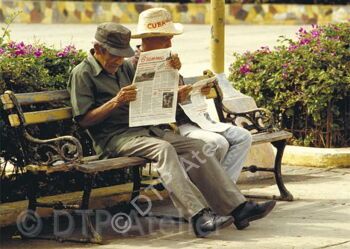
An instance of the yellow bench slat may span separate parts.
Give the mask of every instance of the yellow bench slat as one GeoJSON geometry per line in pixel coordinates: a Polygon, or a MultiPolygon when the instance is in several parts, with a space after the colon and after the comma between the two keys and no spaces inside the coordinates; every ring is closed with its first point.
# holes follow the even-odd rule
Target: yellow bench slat
{"type": "MultiPolygon", "coordinates": [[[[70,107],[64,107],[66,108],[61,108],[50,110],[40,111],[30,112],[24,113],[26,124],[35,124],[49,122],[61,120],[68,119],[72,117],[72,108],[70,107]]],[[[20,123],[19,116],[16,114],[12,114],[8,116],[9,118],[10,123],[12,127],[16,127],[20,125],[20,123]]]]}
{"type": "Polygon", "coordinates": [[[6,110],[8,110],[14,107],[14,105],[9,95],[5,93],[6,94],[1,95],[0,98],[3,105],[3,109],[6,110]]]}
{"type": "MultiPolygon", "coordinates": [[[[23,93],[15,94],[17,100],[20,105],[26,105],[51,102],[66,100],[69,100],[70,96],[67,90],[56,90],[54,91],[37,92],[27,93],[23,93]]],[[[3,108],[6,110],[11,109],[15,106],[14,105],[8,93],[5,92],[1,97],[1,101],[3,104],[3,108]]]]}
{"type": "Polygon", "coordinates": [[[16,97],[20,105],[27,105],[41,103],[59,101],[63,100],[67,100],[70,98],[69,94],[67,90],[57,90],[55,91],[35,92],[29,93],[25,93],[15,94],[16,97]]]}

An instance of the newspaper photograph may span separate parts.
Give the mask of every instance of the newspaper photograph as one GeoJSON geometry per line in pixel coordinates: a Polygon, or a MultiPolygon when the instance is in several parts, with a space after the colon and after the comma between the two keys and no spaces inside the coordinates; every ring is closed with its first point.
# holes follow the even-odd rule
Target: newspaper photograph
{"type": "Polygon", "coordinates": [[[192,85],[193,87],[188,100],[180,104],[181,108],[184,110],[185,114],[189,117],[191,121],[199,125],[202,129],[215,132],[222,132],[226,130],[231,125],[224,123],[218,122],[212,119],[208,111],[208,108],[205,96],[201,94],[201,90],[205,85],[210,84],[215,80],[216,80],[216,76],[208,79],[204,79],[199,81],[192,85]]]}
{"type": "Polygon", "coordinates": [[[160,49],[147,52],[142,52],[140,55],[133,82],[137,89],[137,96],[135,101],[130,102],[129,115],[129,127],[164,124],[174,122],[175,122],[175,118],[177,101],[177,95],[179,79],[179,75],[178,70],[171,67],[169,61],[171,57],[171,53],[170,49],[160,49]]]}

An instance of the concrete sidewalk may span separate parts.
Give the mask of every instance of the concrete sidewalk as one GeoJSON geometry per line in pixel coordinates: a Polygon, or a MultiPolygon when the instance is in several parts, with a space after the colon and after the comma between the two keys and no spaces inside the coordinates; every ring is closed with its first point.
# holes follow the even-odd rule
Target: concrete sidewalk
{"type": "MultiPolygon", "coordinates": [[[[298,248],[302,249],[331,248],[350,248],[350,169],[319,169],[304,167],[285,167],[284,169],[287,188],[292,192],[296,200],[292,202],[279,202],[271,214],[264,219],[251,223],[250,227],[243,231],[239,231],[229,226],[215,233],[204,239],[195,238],[190,226],[186,223],[177,223],[151,218],[136,218],[135,224],[127,234],[122,235],[109,228],[104,231],[105,245],[80,244],[67,242],[62,244],[55,241],[36,240],[24,241],[5,238],[6,231],[2,231],[1,249],[30,248],[99,248],[103,249],[116,248],[236,248],[245,249],[260,248],[298,248]]],[[[276,194],[276,187],[270,179],[260,182],[240,186],[244,193],[263,193],[276,194]]],[[[176,212],[168,201],[154,203],[153,212],[170,213],[176,212]]],[[[77,230],[82,228],[77,226],[77,230]]]]}

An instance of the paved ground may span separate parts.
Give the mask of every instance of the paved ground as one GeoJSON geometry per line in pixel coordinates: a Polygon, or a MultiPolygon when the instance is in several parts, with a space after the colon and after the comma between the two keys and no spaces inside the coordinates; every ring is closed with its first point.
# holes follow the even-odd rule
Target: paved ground
{"type": "MultiPolygon", "coordinates": [[[[239,231],[229,226],[212,235],[205,239],[196,239],[187,223],[177,223],[151,218],[136,219],[135,224],[127,234],[123,235],[117,233],[110,227],[104,230],[105,245],[90,245],[67,242],[61,243],[54,241],[33,240],[29,241],[13,240],[6,238],[7,230],[2,231],[2,239],[1,248],[7,249],[28,248],[53,248],[99,248],[103,249],[116,248],[200,248],[238,248],[242,249],[259,248],[274,248],[278,249],[291,248],[309,249],[324,248],[350,248],[350,169],[319,169],[303,167],[284,167],[285,177],[288,189],[294,194],[296,200],[292,202],[278,202],[276,207],[270,215],[264,219],[252,223],[250,227],[243,231],[239,231]]],[[[269,179],[262,183],[239,186],[245,191],[275,194],[276,188],[269,179]]],[[[173,207],[165,202],[160,202],[153,210],[170,213],[174,212],[173,207]]],[[[76,235],[80,233],[81,226],[77,225],[76,235]]],[[[45,229],[46,233],[50,229],[45,229]]]]}
{"type": "MultiPolygon", "coordinates": [[[[11,27],[12,32],[11,36],[13,40],[20,41],[32,41],[36,40],[52,44],[57,48],[73,43],[78,48],[88,50],[91,46],[91,42],[97,25],[74,25],[68,24],[46,25],[39,24],[35,25],[23,24],[13,24],[11,27]]],[[[280,35],[284,35],[290,38],[295,38],[295,34],[300,26],[295,26],[235,25],[227,25],[225,35],[225,71],[233,61],[232,53],[237,52],[242,53],[248,50],[254,50],[258,49],[262,46],[274,46],[280,35]]],[[[180,54],[183,66],[180,72],[186,76],[200,75],[204,69],[210,68],[210,25],[185,25],[185,31],[183,35],[176,36],[173,40],[173,50],[180,54]]],[[[141,42],[137,39],[133,39],[131,43],[134,47],[141,42]]],[[[136,30],[136,26],[128,24],[127,26],[132,30],[136,30]]]]}

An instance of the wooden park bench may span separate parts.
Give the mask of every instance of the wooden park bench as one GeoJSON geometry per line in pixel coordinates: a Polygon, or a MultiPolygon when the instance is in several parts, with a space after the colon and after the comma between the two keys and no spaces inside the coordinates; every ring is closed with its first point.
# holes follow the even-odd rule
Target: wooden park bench
{"type": "MultiPolygon", "coordinates": [[[[69,102],[69,93],[65,90],[15,94],[11,91],[6,91],[1,97],[4,110],[8,113],[8,121],[12,128],[17,130],[20,136],[19,141],[22,145],[21,149],[24,156],[25,172],[27,179],[28,210],[35,211],[37,207],[49,207],[55,209],[88,209],[90,196],[95,175],[100,172],[111,170],[130,168],[133,176],[133,188],[131,201],[137,196],[143,185],[141,181],[142,167],[149,163],[146,159],[138,157],[120,157],[101,160],[96,156],[83,156],[83,149],[80,141],[72,135],[67,135],[49,139],[40,139],[32,136],[28,131],[28,126],[50,122],[56,122],[72,118],[71,107],[67,106],[37,111],[23,111],[23,108],[33,105],[53,103],[65,101],[69,102]],[[37,191],[37,185],[36,176],[40,173],[48,174],[69,171],[76,171],[84,174],[83,192],[81,205],[66,205],[61,202],[47,203],[38,202],[36,197],[37,191]]],[[[257,144],[271,142],[277,149],[277,153],[274,168],[264,168],[253,166],[244,169],[252,172],[261,171],[273,172],[280,192],[280,196],[273,196],[274,199],[292,201],[293,197],[284,186],[281,170],[281,161],[286,141],[291,136],[290,132],[274,130],[268,121],[272,120],[267,110],[259,109],[241,113],[233,113],[222,105],[222,97],[216,84],[212,95],[221,121],[235,123],[236,117],[245,117],[248,121],[245,128],[256,131],[253,135],[253,144],[257,144]]],[[[81,239],[82,241],[99,243],[103,240],[93,227],[89,216],[85,216],[90,237],[81,239]]],[[[197,81],[198,77],[184,79],[188,83],[197,81]]]]}

